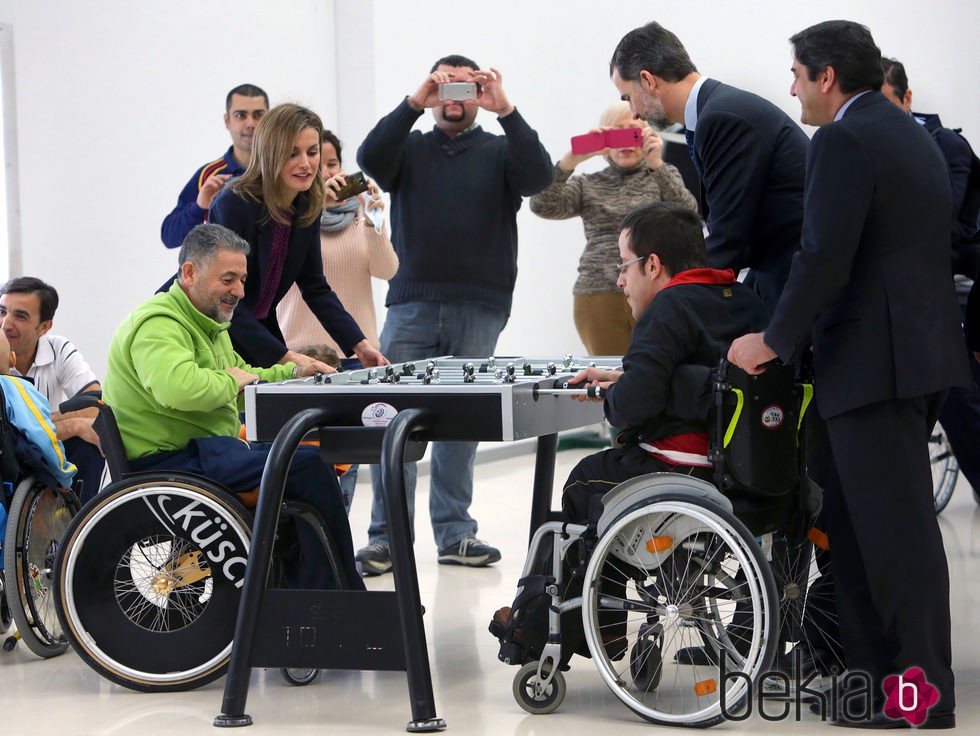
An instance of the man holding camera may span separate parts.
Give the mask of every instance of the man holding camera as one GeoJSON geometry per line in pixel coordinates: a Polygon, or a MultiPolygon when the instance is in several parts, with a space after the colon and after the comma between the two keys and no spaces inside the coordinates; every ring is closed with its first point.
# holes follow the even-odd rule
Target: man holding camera
{"type": "Polygon", "coordinates": [[[206,164],[197,170],[179,194],[177,205],[163,221],[161,229],[161,236],[166,248],[178,248],[193,227],[206,221],[211,203],[229,180],[244,173],[251,159],[252,141],[258,122],[269,109],[268,95],[260,88],[251,84],[242,84],[229,91],[226,98],[225,126],[232,138],[232,145],[221,158],[206,164]]]}
{"type": "MultiPolygon", "coordinates": [[[[498,337],[508,320],[517,270],[517,213],[523,198],[544,190],[553,179],[552,161],[533,130],[506,97],[498,70],[481,71],[473,60],[453,54],[437,61],[420,87],[374,127],[358,150],[357,162],[392,198],[392,239],[401,266],[389,283],[386,320],[381,335],[381,350],[394,362],[441,355],[484,356],[492,354],[498,337]],[[505,135],[492,135],[474,123],[480,107],[496,114],[505,135]],[[430,132],[411,131],[424,109],[431,109],[436,123],[430,132]]],[[[472,499],[472,471],[477,443],[433,443],[430,491],[430,514],[441,563],[482,567],[500,560],[500,551],[475,538],[478,523],[467,513],[472,499]]],[[[356,555],[365,574],[380,574],[392,569],[378,472],[373,474],[374,495],[368,545],[356,555]]],[[[405,468],[410,516],[414,516],[415,466],[405,468]]]]}

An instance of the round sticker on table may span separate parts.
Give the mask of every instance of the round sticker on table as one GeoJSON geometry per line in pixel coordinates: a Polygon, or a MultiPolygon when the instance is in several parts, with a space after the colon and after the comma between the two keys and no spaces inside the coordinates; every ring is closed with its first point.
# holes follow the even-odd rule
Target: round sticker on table
{"type": "Polygon", "coordinates": [[[375,402],[365,407],[361,414],[361,421],[364,426],[387,426],[397,414],[397,410],[390,404],[383,402],[375,402]]]}

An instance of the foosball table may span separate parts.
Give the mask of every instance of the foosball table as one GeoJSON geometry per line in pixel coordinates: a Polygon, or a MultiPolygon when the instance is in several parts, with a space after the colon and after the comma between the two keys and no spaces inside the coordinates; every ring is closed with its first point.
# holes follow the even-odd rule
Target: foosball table
{"type": "Polygon", "coordinates": [[[418,583],[404,491],[404,463],[420,459],[428,441],[511,441],[537,437],[529,537],[550,515],[558,432],[594,424],[604,419],[601,403],[573,401],[572,395],[597,392],[568,386],[570,379],[589,366],[618,370],[622,358],[565,356],[558,358],[491,357],[481,358],[440,357],[246,387],[244,404],[248,440],[273,442],[262,484],[221,713],[214,720],[219,727],[251,725],[245,710],[251,667],[301,667],[406,670],[412,714],[407,731],[439,731],[447,726],[435,710],[418,583]],[[265,589],[286,471],[296,446],[313,430],[318,436],[323,459],[328,462],[380,463],[396,591],[301,591],[265,589]],[[370,638],[368,632],[383,631],[394,637],[382,643],[370,638]],[[326,631],[324,612],[343,609],[344,615],[332,617],[326,631]]]}

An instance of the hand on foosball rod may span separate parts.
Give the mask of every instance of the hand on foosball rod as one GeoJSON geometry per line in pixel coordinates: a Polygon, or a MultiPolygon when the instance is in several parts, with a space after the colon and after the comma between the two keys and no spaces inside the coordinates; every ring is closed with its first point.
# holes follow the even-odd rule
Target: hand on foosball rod
{"type": "Polygon", "coordinates": [[[614,384],[623,373],[620,371],[590,367],[579,373],[568,382],[569,388],[582,388],[587,389],[586,393],[571,396],[574,400],[582,402],[589,401],[604,401],[604,396],[610,386],[614,384]]]}

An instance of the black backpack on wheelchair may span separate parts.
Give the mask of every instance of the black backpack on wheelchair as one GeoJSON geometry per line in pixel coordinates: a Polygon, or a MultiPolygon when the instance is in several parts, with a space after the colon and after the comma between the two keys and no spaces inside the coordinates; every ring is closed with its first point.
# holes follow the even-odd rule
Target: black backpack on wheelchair
{"type": "Polygon", "coordinates": [[[780,530],[794,545],[802,542],[819,513],[822,503],[822,490],[806,475],[806,446],[805,417],[813,397],[813,383],[798,380],[796,367],[771,363],[762,374],[751,375],[724,360],[710,375],[712,402],[709,458],[714,464],[713,480],[716,486],[732,503],[735,515],[757,536],[780,530]]]}

